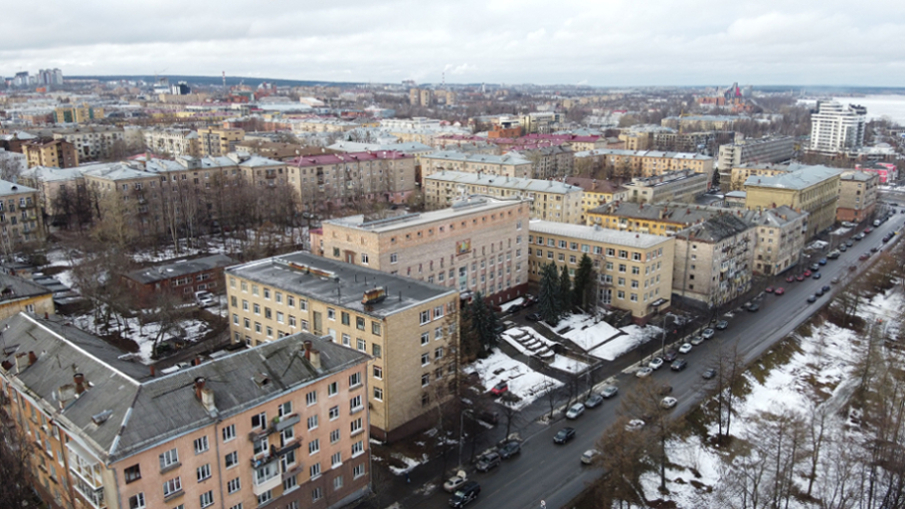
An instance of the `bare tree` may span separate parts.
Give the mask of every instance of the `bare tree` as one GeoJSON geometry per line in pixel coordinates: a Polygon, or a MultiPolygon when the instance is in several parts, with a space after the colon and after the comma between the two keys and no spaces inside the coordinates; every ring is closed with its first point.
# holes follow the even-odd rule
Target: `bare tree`
{"type": "MultiPolygon", "coordinates": [[[[6,410],[0,410],[0,477],[4,480],[0,485],[0,507],[19,508],[28,509],[41,507],[43,504],[36,503],[31,484],[33,477],[31,472],[30,463],[32,457],[33,445],[28,439],[22,427],[16,424],[6,410]]],[[[0,399],[7,398],[6,394],[0,394],[0,399]]]]}

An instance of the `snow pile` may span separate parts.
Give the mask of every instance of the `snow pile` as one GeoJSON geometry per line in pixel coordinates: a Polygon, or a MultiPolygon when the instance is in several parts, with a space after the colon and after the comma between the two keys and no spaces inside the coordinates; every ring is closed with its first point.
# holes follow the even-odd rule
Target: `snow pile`
{"type": "Polygon", "coordinates": [[[561,355],[556,355],[555,360],[549,364],[554,368],[576,374],[584,372],[587,368],[588,364],[584,362],[561,355]]]}
{"type": "Polygon", "coordinates": [[[429,458],[427,454],[423,454],[420,459],[415,459],[407,457],[399,453],[392,453],[391,457],[405,465],[403,467],[399,467],[392,465],[388,467],[394,475],[402,475],[409,472],[414,468],[419,465],[427,462],[429,458]]]}
{"type": "Polygon", "coordinates": [[[636,325],[630,325],[621,329],[624,334],[616,337],[589,352],[593,356],[602,360],[613,361],[618,357],[651,340],[659,337],[662,333],[662,329],[655,326],[649,325],[643,328],[636,325]]]}
{"type": "Polygon", "coordinates": [[[524,302],[524,298],[519,297],[515,299],[502,304],[500,306],[502,312],[505,313],[513,306],[520,305],[524,302]]]}
{"type": "Polygon", "coordinates": [[[482,386],[488,391],[501,381],[507,381],[509,385],[509,392],[521,399],[512,406],[516,409],[520,409],[528,405],[547,391],[559,387],[562,383],[541,373],[532,370],[526,365],[509,357],[495,348],[487,359],[480,359],[465,367],[464,372],[469,373],[477,373],[480,377],[482,386]]]}
{"type": "Polygon", "coordinates": [[[594,324],[595,316],[584,314],[572,314],[567,318],[560,321],[555,328],[548,325],[554,332],[569,327],[572,329],[560,336],[570,340],[585,351],[591,350],[621,333],[619,330],[607,323],[602,321],[594,324]]]}

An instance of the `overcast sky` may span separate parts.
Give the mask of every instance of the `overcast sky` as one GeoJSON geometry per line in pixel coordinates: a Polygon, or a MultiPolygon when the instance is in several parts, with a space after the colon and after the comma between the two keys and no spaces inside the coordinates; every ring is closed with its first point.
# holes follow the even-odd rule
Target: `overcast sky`
{"type": "Polygon", "coordinates": [[[619,0],[462,0],[443,2],[431,0],[334,1],[282,0],[157,0],[140,2],[98,0],[19,2],[0,16],[0,75],[11,76],[17,71],[59,67],[67,75],[151,74],[226,75],[312,80],[398,82],[407,79],[438,84],[445,70],[447,82],[622,85],[769,84],[811,84],[900,86],[905,84],[905,3],[891,0],[846,1],[654,0],[639,1],[619,0]]]}

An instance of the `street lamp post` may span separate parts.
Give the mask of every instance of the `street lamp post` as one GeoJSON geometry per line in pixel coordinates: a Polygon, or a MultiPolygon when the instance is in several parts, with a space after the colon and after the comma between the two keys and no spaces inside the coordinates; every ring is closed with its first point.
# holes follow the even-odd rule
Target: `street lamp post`
{"type": "Polygon", "coordinates": [[[463,466],[461,462],[464,444],[463,440],[464,418],[466,413],[470,414],[472,411],[467,409],[460,412],[459,442],[458,463],[459,467],[463,466]]]}
{"type": "MultiPolygon", "coordinates": [[[[665,355],[665,340],[667,331],[667,327],[666,323],[670,317],[676,318],[675,315],[667,314],[664,316],[663,327],[663,331],[661,335],[661,355],[665,355]]],[[[675,326],[675,319],[673,324],[675,326]]]]}

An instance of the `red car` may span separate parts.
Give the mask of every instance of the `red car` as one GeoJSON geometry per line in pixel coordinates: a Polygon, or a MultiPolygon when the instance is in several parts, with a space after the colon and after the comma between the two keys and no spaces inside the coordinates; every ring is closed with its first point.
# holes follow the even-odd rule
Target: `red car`
{"type": "Polygon", "coordinates": [[[773,293],[778,296],[783,295],[784,293],[784,288],[780,287],[777,287],[774,291],[773,293]]]}
{"type": "Polygon", "coordinates": [[[786,280],[787,283],[793,283],[795,280],[795,276],[791,275],[787,277],[786,280]]]}
{"type": "Polygon", "coordinates": [[[501,395],[508,392],[508,382],[502,381],[495,385],[490,391],[492,395],[501,395]]]}
{"type": "Polygon", "coordinates": [[[860,256],[859,259],[863,261],[869,259],[870,255],[869,253],[865,253],[860,256]]]}
{"type": "Polygon", "coordinates": [[[801,275],[797,275],[795,279],[799,282],[800,282],[804,281],[805,277],[806,276],[801,275]]]}
{"type": "Polygon", "coordinates": [[[809,270],[806,270],[803,274],[804,277],[806,278],[811,276],[812,274],[813,273],[809,270]]]}
{"type": "Polygon", "coordinates": [[[765,288],[765,292],[768,293],[772,293],[774,292],[774,288],[771,286],[769,286],[765,288]]]}
{"type": "Polygon", "coordinates": [[[862,232],[865,234],[868,234],[872,232],[872,230],[869,226],[868,228],[864,228],[866,229],[862,232]]]}

